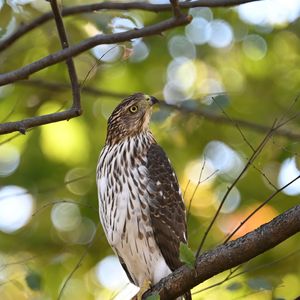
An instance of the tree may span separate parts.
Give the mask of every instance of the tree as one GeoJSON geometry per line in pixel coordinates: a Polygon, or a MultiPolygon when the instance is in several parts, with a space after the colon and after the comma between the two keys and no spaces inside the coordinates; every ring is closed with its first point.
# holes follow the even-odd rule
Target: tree
{"type": "Polygon", "coordinates": [[[178,173],[189,213],[189,249],[182,249],[182,258],[187,264],[154,287],[145,296],[159,292],[162,299],[172,299],[193,286],[194,299],[213,299],[211,292],[232,299],[259,292],[264,300],[273,297],[291,299],[299,295],[299,267],[293,261],[299,254],[300,209],[298,204],[299,186],[299,61],[300,45],[297,33],[299,26],[299,4],[282,5],[276,19],[276,5],[266,1],[234,7],[252,0],[204,0],[181,2],[174,0],[160,4],[153,2],[104,2],[74,6],[74,2],[64,2],[62,7],[52,0],[48,2],[0,2],[1,30],[0,123],[0,173],[2,185],[0,192],[0,218],[2,265],[0,292],[2,298],[26,299],[36,294],[50,298],[78,299],[111,298],[111,292],[99,274],[103,271],[103,259],[111,253],[99,226],[94,173],[99,150],[104,141],[107,116],[118,100],[131,93],[141,91],[165,100],[153,117],[153,132],[168,153],[178,173]],[[260,19],[253,19],[253,10],[261,12],[260,19]]]}

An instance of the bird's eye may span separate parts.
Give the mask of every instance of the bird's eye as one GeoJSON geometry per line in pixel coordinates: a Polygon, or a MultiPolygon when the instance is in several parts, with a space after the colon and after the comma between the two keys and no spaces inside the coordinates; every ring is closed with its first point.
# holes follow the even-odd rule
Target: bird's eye
{"type": "Polygon", "coordinates": [[[135,105],[134,105],[129,108],[129,109],[131,113],[136,113],[138,111],[138,107],[135,105]]]}

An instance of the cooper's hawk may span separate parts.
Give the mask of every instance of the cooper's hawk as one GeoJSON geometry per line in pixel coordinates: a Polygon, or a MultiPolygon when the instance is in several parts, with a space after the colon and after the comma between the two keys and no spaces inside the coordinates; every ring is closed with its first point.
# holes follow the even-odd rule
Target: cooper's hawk
{"type": "MultiPolygon", "coordinates": [[[[154,98],[141,93],[137,93],[126,98],[115,108],[108,121],[106,143],[100,155],[97,168],[97,178],[100,218],[107,240],[117,255],[131,282],[140,287],[147,281],[153,285],[182,265],[179,256],[180,242],[187,243],[187,236],[185,208],[177,178],[164,151],[156,142],[148,127],[152,110],[152,105],[159,101],[154,98]]],[[[185,294],[185,299],[192,299],[189,292],[185,294]]]]}

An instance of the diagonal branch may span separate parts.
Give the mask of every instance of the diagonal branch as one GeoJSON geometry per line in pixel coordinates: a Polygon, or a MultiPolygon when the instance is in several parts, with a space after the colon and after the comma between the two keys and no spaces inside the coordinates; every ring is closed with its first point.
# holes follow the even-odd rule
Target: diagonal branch
{"type": "MultiPolygon", "coordinates": [[[[0,75],[0,86],[26,78],[30,75],[49,66],[68,59],[93,47],[99,44],[110,44],[118,42],[122,42],[130,40],[134,38],[142,37],[157,34],[168,29],[186,24],[191,21],[191,17],[183,15],[177,18],[173,18],[141,29],[131,30],[121,33],[106,35],[97,35],[78,44],[64,49],[41,59],[19,69],[0,75]]],[[[79,92],[77,81],[77,78],[73,77],[73,71],[69,71],[70,73],[72,83],[74,100],[72,108],[66,111],[40,116],[33,117],[19,121],[0,124],[0,134],[4,134],[18,131],[25,134],[26,129],[46,124],[70,119],[81,115],[79,92]]]]}
{"type": "MultiPolygon", "coordinates": [[[[112,2],[102,2],[99,3],[63,8],[61,12],[63,16],[67,16],[84,13],[97,11],[102,10],[128,10],[133,9],[159,13],[158,12],[170,11],[172,5],[168,4],[155,4],[144,2],[130,2],[126,3],[112,2]]],[[[26,24],[22,24],[15,32],[6,38],[0,41],[0,52],[6,49],[22,36],[53,18],[52,12],[49,12],[42,15],[31,22],[26,24]]],[[[191,1],[179,2],[179,7],[183,9],[198,7],[210,7],[233,6],[250,2],[259,1],[261,0],[199,0],[197,1],[191,1]]]]}
{"type": "Polygon", "coordinates": [[[232,190],[245,173],[259,155],[272,135],[275,131],[278,126],[275,127],[275,123],[273,126],[262,140],[249,159],[244,167],[240,173],[228,188],[221,201],[216,212],[215,213],[208,227],[204,233],[203,238],[202,238],[196,254],[196,257],[198,257],[201,251],[208,234],[209,233],[217,218],[228,196],[232,190]]]}
{"type": "Polygon", "coordinates": [[[297,205],[278,216],[268,223],[261,226],[257,229],[236,240],[227,243],[207,252],[198,257],[195,269],[191,269],[187,266],[183,266],[167,277],[163,279],[157,284],[143,295],[143,300],[152,295],[159,294],[161,300],[169,300],[174,299],[195,286],[216,275],[224,271],[235,267],[263,253],[279,244],[300,231],[300,205],[297,205]]]}
{"type": "Polygon", "coordinates": [[[119,33],[105,35],[99,34],[93,37],[87,39],[75,45],[56,52],[21,68],[0,75],[0,86],[14,82],[19,80],[28,78],[31,75],[45,68],[67,59],[67,58],[75,56],[100,44],[111,44],[128,41],[132,39],[158,34],[169,29],[188,24],[192,20],[191,16],[184,15],[177,18],[173,18],[139,29],[135,29],[119,33]]]}
{"type": "MultiPolygon", "coordinates": [[[[81,109],[80,96],[80,90],[77,77],[75,66],[72,57],[70,57],[66,59],[66,63],[68,68],[68,71],[71,82],[73,97],[73,108],[77,109],[80,113],[81,109]]],[[[56,0],[52,0],[50,1],[51,7],[53,12],[56,25],[61,43],[63,49],[67,49],[69,46],[67,35],[64,26],[61,14],[56,0]]]]}

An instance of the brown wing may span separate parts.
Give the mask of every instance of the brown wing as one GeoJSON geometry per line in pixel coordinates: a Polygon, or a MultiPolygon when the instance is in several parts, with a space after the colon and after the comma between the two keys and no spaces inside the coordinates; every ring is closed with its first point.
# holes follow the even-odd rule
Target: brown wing
{"type": "Polygon", "coordinates": [[[153,144],[149,149],[147,156],[147,166],[150,178],[148,190],[150,191],[150,199],[149,203],[150,209],[150,215],[155,239],[169,268],[173,271],[182,265],[182,263],[179,258],[179,250],[180,242],[186,243],[186,235],[187,237],[185,207],[182,198],[177,178],[163,149],[158,144],[153,144]]]}

